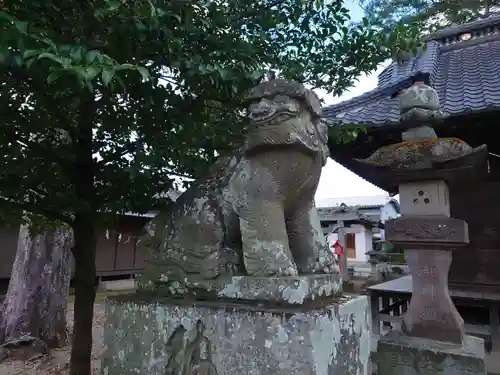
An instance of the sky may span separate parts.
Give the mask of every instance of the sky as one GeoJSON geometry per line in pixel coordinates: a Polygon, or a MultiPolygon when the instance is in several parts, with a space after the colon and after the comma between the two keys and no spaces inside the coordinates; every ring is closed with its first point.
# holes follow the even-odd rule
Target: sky
{"type": "MultiPolygon", "coordinates": [[[[383,195],[387,193],[359,177],[330,158],[323,169],[318,189],[315,197],[317,202],[323,199],[341,197],[383,195]]],[[[369,75],[364,75],[360,76],[359,81],[349,90],[339,97],[334,97],[321,90],[315,90],[319,97],[324,99],[324,105],[331,105],[360,95],[367,91],[374,89],[377,85],[377,77],[386,65],[386,63],[375,72],[369,75]]],[[[357,0],[346,0],[345,5],[350,11],[351,17],[353,21],[361,19],[363,15],[363,11],[359,6],[357,0]]]]}

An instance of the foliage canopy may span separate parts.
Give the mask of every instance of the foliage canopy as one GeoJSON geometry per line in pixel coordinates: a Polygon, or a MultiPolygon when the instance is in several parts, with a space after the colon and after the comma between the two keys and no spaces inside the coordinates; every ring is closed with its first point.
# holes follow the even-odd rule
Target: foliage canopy
{"type": "Polygon", "coordinates": [[[341,2],[284,0],[266,1],[144,1],[128,2],[115,0],[68,3],[56,0],[47,2],[4,1],[1,13],[0,60],[4,81],[0,89],[0,100],[4,113],[0,130],[1,136],[0,196],[17,207],[52,217],[84,210],[143,211],[152,206],[151,199],[157,192],[168,189],[171,182],[166,173],[198,177],[217,153],[229,148],[241,133],[242,123],[238,95],[259,81],[266,69],[276,69],[285,77],[295,78],[338,95],[351,85],[360,73],[372,71],[386,56],[387,36],[378,33],[367,24],[348,27],[349,15],[341,2]],[[88,201],[78,194],[76,177],[83,178],[81,163],[88,163],[88,201]]]}
{"type": "Polygon", "coordinates": [[[417,26],[421,33],[432,33],[442,28],[473,21],[479,19],[488,17],[500,11],[500,0],[442,0],[358,0],[365,13],[365,16],[373,26],[379,26],[386,30],[394,30],[398,23],[417,26]]]}

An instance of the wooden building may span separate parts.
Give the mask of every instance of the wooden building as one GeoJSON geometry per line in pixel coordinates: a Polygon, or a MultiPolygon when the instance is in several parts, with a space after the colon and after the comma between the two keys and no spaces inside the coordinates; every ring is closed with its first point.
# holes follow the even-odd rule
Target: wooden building
{"type": "MultiPolygon", "coordinates": [[[[145,224],[154,214],[139,215],[131,214],[120,215],[115,225],[103,228],[98,235],[96,254],[97,277],[105,279],[130,277],[142,271],[144,266],[144,256],[143,249],[137,245],[138,238],[145,224]]],[[[0,270],[0,281],[7,282],[10,278],[13,264],[16,252],[19,228],[5,227],[0,229],[0,251],[1,255],[0,270]]]]}
{"type": "Polygon", "coordinates": [[[471,187],[467,182],[450,190],[451,216],[468,221],[471,242],[466,248],[455,253],[449,277],[450,287],[500,291],[500,203],[500,199],[496,199],[500,186],[500,135],[498,125],[500,114],[500,16],[493,16],[482,20],[443,30],[429,37],[427,50],[400,62],[394,62],[378,76],[378,87],[360,96],[324,109],[324,117],[334,126],[361,125],[366,127],[367,133],[359,136],[355,142],[347,144],[331,144],[331,157],[352,171],[377,186],[387,189],[377,175],[369,175],[360,163],[355,163],[354,158],[366,158],[382,146],[401,142],[402,127],[399,122],[400,117],[398,94],[418,81],[424,81],[438,92],[442,110],[447,117],[435,127],[438,137],[458,137],[474,147],[486,144],[489,152],[489,177],[482,185],[471,187]]]}
{"type": "Polygon", "coordinates": [[[381,236],[380,232],[384,222],[389,219],[398,217],[400,209],[398,201],[383,195],[382,196],[352,197],[333,198],[317,201],[317,209],[322,229],[330,246],[338,240],[342,242],[345,247],[346,254],[349,261],[367,262],[370,257],[366,254],[373,249],[373,242],[381,236]]]}

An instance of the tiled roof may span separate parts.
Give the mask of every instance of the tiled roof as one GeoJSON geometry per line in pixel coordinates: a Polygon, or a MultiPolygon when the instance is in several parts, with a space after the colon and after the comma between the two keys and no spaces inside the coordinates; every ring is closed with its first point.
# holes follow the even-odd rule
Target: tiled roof
{"type": "Polygon", "coordinates": [[[387,195],[378,195],[376,196],[363,196],[351,197],[329,198],[317,201],[315,205],[319,208],[328,208],[339,207],[343,205],[347,207],[366,208],[375,208],[382,207],[392,199],[387,195]]]}
{"type": "Polygon", "coordinates": [[[435,88],[438,93],[443,111],[448,115],[454,115],[489,109],[500,109],[500,38],[500,16],[493,16],[483,20],[442,30],[429,38],[427,50],[400,64],[394,62],[379,75],[377,88],[358,97],[323,109],[323,117],[334,124],[356,124],[374,127],[399,122],[399,108],[397,94],[417,80],[423,80],[435,88]]]}

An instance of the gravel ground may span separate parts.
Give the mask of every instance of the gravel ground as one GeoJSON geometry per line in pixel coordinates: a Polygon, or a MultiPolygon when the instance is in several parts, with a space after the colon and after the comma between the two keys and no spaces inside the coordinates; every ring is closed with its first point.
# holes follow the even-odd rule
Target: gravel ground
{"type": "MultiPolygon", "coordinates": [[[[24,361],[9,359],[0,364],[0,375],[65,375],[69,374],[70,344],[64,348],[53,350],[49,359],[43,362],[39,361],[28,363],[24,361]]],[[[92,359],[93,375],[100,375],[100,367],[101,355],[103,350],[102,343],[102,338],[104,322],[104,303],[96,303],[94,310],[93,337],[94,339],[92,353],[92,359]]],[[[67,318],[69,330],[72,331],[73,321],[73,304],[69,304],[67,318]]]]}

